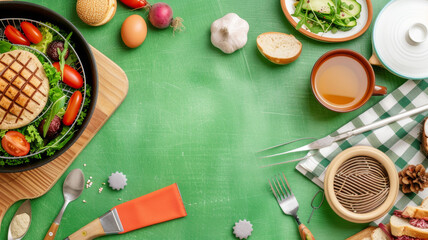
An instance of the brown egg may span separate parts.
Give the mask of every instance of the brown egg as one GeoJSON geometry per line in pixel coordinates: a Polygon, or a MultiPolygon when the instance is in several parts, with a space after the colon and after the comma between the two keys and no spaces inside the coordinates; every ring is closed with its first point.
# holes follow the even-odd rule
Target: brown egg
{"type": "Polygon", "coordinates": [[[123,23],[121,29],[121,35],[122,39],[126,46],[130,47],[131,48],[135,48],[141,45],[144,41],[147,35],[147,26],[145,21],[141,16],[137,15],[130,15],[123,23]]]}

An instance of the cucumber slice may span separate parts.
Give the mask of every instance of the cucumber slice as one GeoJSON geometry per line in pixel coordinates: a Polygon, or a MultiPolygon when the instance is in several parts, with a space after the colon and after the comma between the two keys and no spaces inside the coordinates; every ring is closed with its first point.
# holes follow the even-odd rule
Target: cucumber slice
{"type": "Polygon", "coordinates": [[[351,27],[351,28],[356,26],[357,25],[357,21],[356,20],[352,20],[354,21],[350,21],[347,25],[346,23],[346,27],[351,27]]]}
{"type": "Polygon", "coordinates": [[[357,25],[357,21],[355,20],[350,21],[347,23],[343,23],[345,22],[338,20],[340,21],[334,21],[333,23],[338,26],[342,27],[351,28],[355,27],[357,25]]]}
{"type": "Polygon", "coordinates": [[[318,18],[323,20],[327,20],[329,22],[333,22],[334,25],[347,28],[351,28],[356,26],[357,25],[357,21],[356,20],[348,19],[344,19],[334,18],[330,15],[321,14],[317,14],[318,18]]]}
{"type": "Polygon", "coordinates": [[[351,18],[351,20],[354,20],[359,17],[356,16],[359,15],[361,11],[361,5],[355,0],[340,0],[344,3],[341,7],[341,10],[339,14],[339,18],[342,19],[351,18]],[[349,6],[353,5],[352,9],[349,9],[349,6]]]}
{"type": "Polygon", "coordinates": [[[309,11],[313,11],[319,13],[325,14],[329,14],[331,13],[331,9],[330,6],[334,6],[334,4],[332,0],[302,0],[300,1],[304,1],[301,8],[309,11]]]}

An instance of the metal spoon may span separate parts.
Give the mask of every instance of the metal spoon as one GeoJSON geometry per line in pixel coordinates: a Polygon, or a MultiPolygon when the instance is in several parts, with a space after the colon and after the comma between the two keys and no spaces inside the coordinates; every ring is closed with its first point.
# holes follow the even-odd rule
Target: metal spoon
{"type": "Polygon", "coordinates": [[[31,205],[30,200],[26,200],[18,209],[13,218],[12,219],[11,223],[8,230],[8,240],[21,240],[26,234],[30,226],[31,222],[31,205]],[[25,232],[22,231],[25,230],[25,232]]]}
{"type": "Polygon", "coordinates": [[[84,188],[84,183],[85,181],[83,172],[79,169],[74,169],[69,173],[64,182],[63,189],[64,200],[64,204],[61,210],[56,218],[50,227],[47,233],[44,238],[44,240],[53,240],[59,227],[63,214],[66,208],[70,202],[78,198],[81,194],[84,188]]]}

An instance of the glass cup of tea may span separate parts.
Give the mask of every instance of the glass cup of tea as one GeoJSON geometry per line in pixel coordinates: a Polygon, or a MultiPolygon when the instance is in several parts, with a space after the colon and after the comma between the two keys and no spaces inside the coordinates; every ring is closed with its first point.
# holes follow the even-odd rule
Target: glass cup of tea
{"type": "Polygon", "coordinates": [[[321,56],[315,64],[312,70],[311,77],[311,85],[313,93],[317,100],[325,107],[333,111],[340,112],[349,112],[357,109],[364,105],[372,96],[378,96],[385,95],[387,91],[386,87],[375,85],[375,76],[373,68],[367,60],[360,54],[354,51],[347,49],[337,49],[328,52],[321,56]]]}

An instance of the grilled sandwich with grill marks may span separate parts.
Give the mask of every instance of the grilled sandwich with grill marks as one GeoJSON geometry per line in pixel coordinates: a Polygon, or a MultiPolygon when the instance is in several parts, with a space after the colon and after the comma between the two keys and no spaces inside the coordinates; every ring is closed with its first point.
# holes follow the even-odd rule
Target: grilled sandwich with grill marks
{"type": "Polygon", "coordinates": [[[48,100],[49,86],[49,81],[45,74],[44,69],[41,63],[35,55],[29,52],[21,50],[15,50],[0,55],[0,129],[15,129],[26,125],[33,121],[43,110],[48,100]]]}

